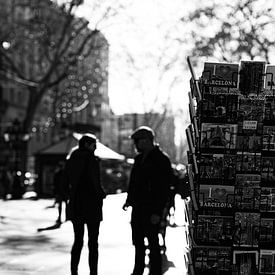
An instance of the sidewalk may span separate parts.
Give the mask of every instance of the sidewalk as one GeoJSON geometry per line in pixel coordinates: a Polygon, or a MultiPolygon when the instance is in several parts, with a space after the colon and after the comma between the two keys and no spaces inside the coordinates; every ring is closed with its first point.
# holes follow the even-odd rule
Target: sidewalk
{"type": "MultiPolygon", "coordinates": [[[[63,223],[61,227],[56,229],[38,231],[39,228],[44,229],[53,225],[57,215],[57,208],[49,208],[53,203],[53,199],[43,199],[37,200],[24,199],[16,200],[0,201],[0,274],[7,275],[47,275],[51,274],[58,275],[69,275],[70,251],[73,239],[72,227],[70,222],[63,223]]],[[[130,212],[124,212],[121,207],[125,199],[125,194],[107,196],[104,202],[103,215],[105,220],[101,223],[99,241],[99,275],[129,275],[132,271],[134,256],[134,251],[131,243],[130,212]]],[[[184,259],[185,245],[185,228],[182,226],[173,228],[168,227],[166,240],[167,244],[167,266],[170,267],[165,274],[168,275],[186,275],[184,259]]],[[[85,243],[81,257],[79,272],[80,275],[88,274],[87,238],[85,243]]]]}

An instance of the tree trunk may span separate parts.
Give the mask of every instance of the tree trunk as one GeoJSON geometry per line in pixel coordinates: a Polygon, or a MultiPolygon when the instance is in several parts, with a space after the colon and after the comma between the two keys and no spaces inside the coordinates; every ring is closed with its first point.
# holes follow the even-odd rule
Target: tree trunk
{"type": "MultiPolygon", "coordinates": [[[[31,134],[32,126],[35,116],[37,110],[41,101],[42,97],[41,95],[43,95],[45,89],[38,87],[30,87],[32,86],[28,87],[29,95],[28,102],[28,106],[27,106],[25,118],[22,124],[22,130],[23,134],[31,134]]],[[[29,155],[28,156],[29,148],[29,139],[25,141],[22,141],[21,154],[21,169],[23,177],[24,175],[27,170],[28,163],[28,159],[29,155]]]]}

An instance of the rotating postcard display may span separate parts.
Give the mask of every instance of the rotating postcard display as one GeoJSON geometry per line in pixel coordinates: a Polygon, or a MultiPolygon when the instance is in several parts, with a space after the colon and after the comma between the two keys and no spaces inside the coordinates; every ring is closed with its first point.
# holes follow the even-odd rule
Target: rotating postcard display
{"type": "Polygon", "coordinates": [[[192,76],[190,83],[189,106],[191,124],[187,127],[186,132],[189,147],[188,156],[188,178],[191,192],[192,212],[190,216],[192,249],[191,250],[192,266],[188,274],[214,274],[233,275],[275,274],[275,123],[275,66],[267,65],[263,62],[243,61],[238,64],[205,62],[201,77],[197,80],[193,69],[190,58],[187,59],[192,76]]]}

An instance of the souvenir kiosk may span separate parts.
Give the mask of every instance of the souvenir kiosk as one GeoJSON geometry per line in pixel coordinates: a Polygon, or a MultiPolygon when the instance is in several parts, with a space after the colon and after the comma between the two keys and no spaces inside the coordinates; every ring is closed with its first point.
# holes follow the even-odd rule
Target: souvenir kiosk
{"type": "Polygon", "coordinates": [[[188,64],[192,75],[190,83],[189,106],[191,124],[187,127],[186,132],[189,147],[188,156],[188,180],[191,191],[191,202],[189,210],[189,231],[191,246],[189,256],[189,274],[213,274],[232,275],[275,274],[275,125],[275,66],[264,64],[266,62],[242,61],[238,64],[205,62],[201,76],[197,79],[193,70],[190,58],[187,58],[188,64]]]}

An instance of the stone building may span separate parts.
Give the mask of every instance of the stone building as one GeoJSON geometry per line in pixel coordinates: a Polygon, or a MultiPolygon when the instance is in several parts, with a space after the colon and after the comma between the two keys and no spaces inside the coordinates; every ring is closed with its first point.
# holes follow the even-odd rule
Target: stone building
{"type": "MultiPolygon", "coordinates": [[[[70,66],[68,76],[57,85],[49,88],[42,98],[30,131],[29,150],[29,157],[48,145],[57,141],[73,131],[95,131],[104,143],[108,135],[103,132],[109,130],[110,124],[111,110],[109,106],[108,85],[109,44],[103,34],[98,31],[92,31],[87,27],[82,29],[82,34],[93,34],[94,50],[84,52],[83,56],[78,56],[77,66],[70,66]]],[[[20,33],[23,29],[24,24],[28,24],[29,38],[33,36],[37,39],[45,39],[44,43],[48,43],[47,39],[38,32],[36,28],[40,27],[41,19],[50,19],[59,28],[62,22],[66,19],[61,7],[48,0],[37,1],[33,0],[0,0],[1,7],[0,16],[8,24],[0,24],[0,151],[0,163],[5,163],[10,157],[11,152],[4,140],[4,134],[16,119],[23,123],[29,103],[30,89],[26,89],[26,84],[30,86],[36,83],[26,83],[26,79],[39,80],[46,65],[45,60],[39,60],[39,51],[43,50],[34,43],[31,43],[31,39],[25,41],[24,36],[20,37],[20,33]],[[3,62],[3,55],[7,52],[12,53],[12,60],[21,68],[17,75],[24,74],[24,80],[9,71],[3,62]],[[22,27],[17,34],[18,40],[10,41],[11,37],[6,32],[10,30],[6,26],[12,26],[15,21],[22,27]]],[[[81,42],[81,34],[71,46],[71,50],[81,42]]],[[[85,19],[75,18],[75,25],[82,23],[85,19]]]]}

